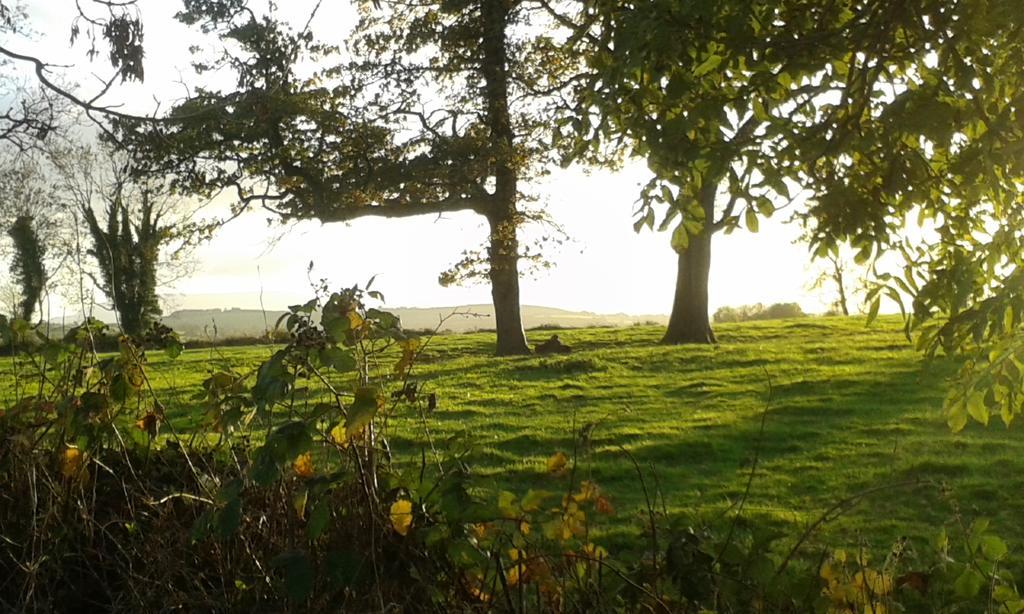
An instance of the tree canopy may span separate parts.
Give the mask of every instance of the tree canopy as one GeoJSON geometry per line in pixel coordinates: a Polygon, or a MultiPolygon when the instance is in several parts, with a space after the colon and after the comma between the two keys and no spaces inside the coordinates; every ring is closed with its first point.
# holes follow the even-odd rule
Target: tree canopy
{"type": "MultiPolygon", "coordinates": [[[[867,259],[893,247],[910,215],[922,212],[923,219],[942,218],[948,233],[957,234],[949,214],[984,225],[971,208],[992,209],[987,203],[1017,201],[1015,148],[1019,72],[1013,67],[1020,54],[1020,19],[1012,2],[934,2],[893,3],[819,0],[787,2],[585,2],[578,23],[589,31],[590,64],[597,77],[582,92],[583,108],[596,109],[598,120],[587,123],[583,134],[597,142],[619,139],[636,155],[646,159],[656,178],[644,188],[639,226],[674,228],[673,243],[683,263],[696,237],[743,224],[757,231],[759,217],[773,214],[778,204],[790,202],[802,186],[810,193],[809,205],[797,213],[813,221],[813,247],[821,256],[847,240],[867,259]],[[667,204],[667,213],[658,224],[653,204],[667,204]]],[[[914,327],[933,306],[932,315],[955,312],[948,298],[935,301],[942,292],[930,290],[915,309],[914,327]]],[[[924,272],[936,286],[949,290],[956,288],[939,264],[924,272]]],[[[902,289],[917,297],[912,283],[902,289]]],[[[987,248],[1012,252],[991,242],[987,248]]]]}
{"type": "MultiPolygon", "coordinates": [[[[672,238],[684,268],[695,238],[744,222],[751,230],[798,186],[810,193],[805,207],[796,212],[812,227],[812,248],[821,256],[849,240],[865,261],[895,250],[909,263],[900,275],[882,273],[869,313],[877,313],[880,293],[902,303],[910,296],[908,328],[928,351],[969,349],[986,340],[1012,346],[1024,314],[1020,289],[1022,189],[1022,124],[1024,35],[1017,2],[999,0],[880,2],[847,0],[775,2],[598,2],[584,2],[578,23],[588,34],[579,39],[590,47],[589,62],[597,77],[581,93],[584,108],[595,110],[599,119],[585,124],[583,134],[597,142],[619,139],[633,154],[645,157],[656,178],[644,190],[639,226],[656,226],[655,202],[668,205],[660,228],[675,227],[672,238]]],[[[1022,402],[1008,390],[1023,383],[1018,361],[1024,354],[1007,347],[1003,353],[967,363],[964,386],[951,397],[951,422],[962,427],[969,413],[980,419],[995,411],[1010,420],[1022,402]]]]}
{"type": "Polygon", "coordinates": [[[11,273],[21,290],[21,300],[18,306],[19,313],[12,314],[27,321],[31,320],[38,307],[46,289],[47,273],[44,262],[46,250],[35,229],[32,216],[24,214],[17,217],[7,231],[14,244],[14,254],[10,266],[11,273]]]}
{"type": "Polygon", "coordinates": [[[257,16],[242,1],[187,1],[179,19],[233,43],[220,58],[198,59],[197,70],[228,69],[237,85],[232,91],[200,90],[169,113],[173,121],[158,125],[121,122],[122,133],[151,171],[174,172],[178,189],[207,194],[227,188],[235,189],[240,209],[257,202],[285,220],[347,221],[366,216],[399,217],[472,210],[488,221],[487,266],[495,306],[499,354],[528,352],[519,311],[519,227],[531,214],[522,207],[522,183],[542,172],[552,158],[544,141],[555,107],[547,101],[564,86],[574,64],[545,29],[549,27],[530,1],[429,2],[413,5],[394,2],[361,2],[361,19],[351,39],[349,60],[339,60],[336,51],[316,41],[308,28],[295,32],[271,14],[257,16]],[[301,70],[314,63],[317,70],[301,70]]]}

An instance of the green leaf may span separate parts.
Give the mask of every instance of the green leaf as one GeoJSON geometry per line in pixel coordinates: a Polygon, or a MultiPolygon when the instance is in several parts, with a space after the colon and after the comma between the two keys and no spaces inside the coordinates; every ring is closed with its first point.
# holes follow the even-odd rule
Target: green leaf
{"type": "Polygon", "coordinates": [[[332,551],[327,554],[326,559],[327,576],[334,587],[342,589],[354,586],[359,579],[360,573],[364,563],[363,558],[349,551],[332,551]]]}
{"type": "Polygon", "coordinates": [[[765,217],[769,217],[773,215],[776,209],[774,204],[768,197],[761,197],[755,202],[758,213],[765,217]]]}
{"type": "Polygon", "coordinates": [[[177,359],[182,354],[184,347],[178,340],[169,340],[164,349],[165,355],[172,360],[177,359]]]}
{"type": "Polygon", "coordinates": [[[261,415],[271,408],[275,404],[286,396],[294,380],[293,375],[289,372],[284,363],[286,355],[284,351],[280,350],[260,366],[257,372],[257,378],[252,390],[252,395],[256,403],[257,410],[261,415]]]}
{"type": "Polygon", "coordinates": [[[371,422],[384,400],[378,395],[376,387],[361,387],[356,391],[354,400],[348,408],[345,423],[346,434],[349,438],[371,422]]]}
{"type": "Polygon", "coordinates": [[[871,302],[867,316],[867,326],[873,323],[877,317],[879,312],[880,306],[880,297],[877,297],[871,302]]]}
{"type": "Polygon", "coordinates": [[[662,198],[665,203],[670,205],[674,203],[675,199],[672,193],[670,188],[666,185],[661,185],[661,194],[662,198]]]}
{"type": "Polygon", "coordinates": [[[319,351],[319,358],[322,364],[339,372],[346,372],[351,371],[356,368],[357,362],[353,352],[334,346],[330,346],[319,351]]]}
{"type": "Polygon", "coordinates": [[[516,503],[516,498],[514,494],[508,491],[500,491],[498,499],[498,509],[503,518],[517,518],[519,515],[519,509],[516,503]]]}
{"type": "Polygon", "coordinates": [[[869,261],[874,250],[874,246],[869,243],[862,245],[854,257],[855,264],[862,265],[869,261]]]}
{"type": "Polygon", "coordinates": [[[86,415],[95,415],[104,411],[110,407],[110,398],[106,395],[95,392],[84,392],[80,398],[80,407],[82,412],[86,415]]]}
{"type": "Polygon", "coordinates": [[[296,602],[304,601],[312,592],[314,576],[313,565],[305,551],[293,550],[282,553],[271,560],[271,566],[283,570],[285,579],[286,592],[289,600],[296,602]]]}
{"type": "Polygon", "coordinates": [[[401,328],[400,318],[394,314],[389,312],[374,308],[369,308],[366,313],[366,318],[375,321],[380,328],[385,329],[397,329],[401,328]]]}
{"type": "Polygon", "coordinates": [[[968,414],[963,402],[958,402],[949,408],[947,418],[947,423],[951,431],[955,433],[961,431],[966,426],[968,419],[968,414]]]}
{"type": "Polygon", "coordinates": [[[967,397],[966,406],[967,411],[972,418],[983,425],[988,425],[990,414],[984,400],[984,394],[975,390],[967,397]]]}
{"type": "Polygon", "coordinates": [[[257,449],[250,470],[250,476],[255,484],[259,486],[268,486],[274,482],[280,475],[280,467],[273,457],[270,449],[265,445],[257,449]]]}
{"type": "Polygon", "coordinates": [[[648,207],[642,222],[645,225],[650,229],[653,229],[654,224],[655,220],[655,213],[653,207],[648,207]]]}
{"type": "Polygon", "coordinates": [[[241,523],[242,516],[241,509],[241,500],[238,498],[233,498],[216,514],[215,528],[215,532],[218,537],[222,539],[228,539],[237,531],[241,523]]]}
{"type": "Polygon", "coordinates": [[[1008,553],[1008,548],[1005,542],[995,535],[985,535],[980,538],[980,549],[984,556],[991,561],[997,561],[1003,558],[1008,553]]]}
{"type": "Polygon", "coordinates": [[[673,232],[671,239],[672,248],[677,252],[683,252],[688,248],[689,242],[689,234],[684,223],[680,223],[673,232]]]}
{"type": "Polygon", "coordinates": [[[321,320],[321,326],[334,342],[341,342],[345,340],[346,336],[352,329],[351,321],[345,313],[340,313],[335,310],[323,312],[321,320]]]}
{"type": "Polygon", "coordinates": [[[977,596],[985,585],[985,580],[984,576],[972,568],[968,567],[964,571],[956,580],[953,587],[955,595],[963,599],[969,599],[977,596]]]}
{"type": "Polygon", "coordinates": [[[322,534],[328,525],[330,518],[330,508],[326,499],[321,499],[315,503],[310,512],[307,524],[307,533],[310,539],[315,540],[322,534]]]}
{"type": "Polygon", "coordinates": [[[268,437],[265,445],[269,447],[274,459],[280,464],[292,462],[295,458],[309,450],[312,446],[312,437],[308,426],[303,421],[294,421],[281,426],[268,437]]]}
{"type": "Polygon", "coordinates": [[[694,69],[693,74],[696,77],[700,77],[710,72],[718,67],[722,62],[724,58],[721,55],[713,54],[707,57],[703,62],[694,69]]]}
{"type": "Polygon", "coordinates": [[[749,231],[753,233],[757,233],[759,229],[759,223],[756,211],[752,208],[748,207],[745,212],[745,222],[747,227],[749,231]]]}
{"type": "Polygon", "coordinates": [[[538,511],[546,500],[553,496],[553,493],[547,491],[530,489],[524,496],[521,502],[522,509],[527,512],[533,512],[538,511]]]}
{"type": "Polygon", "coordinates": [[[753,101],[753,110],[755,118],[759,121],[766,122],[770,120],[771,118],[763,102],[759,97],[755,97],[753,101]]]}
{"type": "Polygon", "coordinates": [[[987,531],[990,525],[990,519],[983,517],[979,517],[974,520],[971,525],[969,532],[974,535],[979,535],[987,531]]]}

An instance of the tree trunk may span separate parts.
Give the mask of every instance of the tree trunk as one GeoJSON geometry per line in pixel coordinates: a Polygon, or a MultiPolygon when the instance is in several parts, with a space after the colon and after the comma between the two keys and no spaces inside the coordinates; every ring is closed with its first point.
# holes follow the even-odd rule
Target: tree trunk
{"type": "Polygon", "coordinates": [[[508,97],[507,50],[508,43],[506,35],[509,6],[504,0],[481,0],[482,54],[481,70],[484,80],[484,90],[494,165],[495,190],[486,213],[490,229],[489,260],[492,295],[495,312],[498,355],[530,354],[522,323],[519,299],[517,219],[518,177],[514,162],[514,133],[511,122],[508,97]]]}
{"type": "Polygon", "coordinates": [[[491,290],[496,322],[497,344],[496,352],[499,356],[510,355],[529,354],[530,350],[522,324],[520,305],[518,264],[518,246],[515,220],[489,216],[490,230],[489,257],[491,290]]]}
{"type": "Polygon", "coordinates": [[[838,258],[833,257],[832,261],[834,268],[834,279],[837,285],[838,291],[838,302],[844,316],[849,316],[848,302],[845,290],[845,284],[842,263],[838,258]]]}
{"type": "Polygon", "coordinates": [[[710,179],[711,175],[705,178],[698,197],[705,215],[705,225],[698,234],[690,237],[687,247],[678,254],[677,279],[673,307],[668,327],[661,342],[669,344],[712,344],[717,342],[709,320],[709,280],[711,257],[711,238],[718,229],[715,221],[715,205],[718,181],[710,179]]]}
{"type": "Polygon", "coordinates": [[[678,254],[678,268],[674,302],[667,330],[662,340],[663,343],[674,344],[694,343],[701,344],[711,344],[717,342],[710,323],[708,296],[712,231],[706,227],[698,235],[691,237],[688,247],[678,254]]]}

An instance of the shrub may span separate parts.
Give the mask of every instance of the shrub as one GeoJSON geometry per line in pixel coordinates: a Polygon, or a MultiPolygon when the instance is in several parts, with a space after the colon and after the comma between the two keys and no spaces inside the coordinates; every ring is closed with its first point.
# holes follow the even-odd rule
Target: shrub
{"type": "Polygon", "coordinates": [[[790,303],[776,303],[766,307],[760,303],[736,307],[724,306],[717,310],[713,316],[715,323],[731,323],[749,321],[778,319],[802,317],[806,316],[799,304],[792,302],[790,303]]]}
{"type": "MultiPolygon", "coordinates": [[[[998,605],[1001,611],[1019,611],[1021,600],[1002,564],[1008,547],[982,520],[965,526],[959,513],[959,540],[942,533],[934,549],[914,553],[902,542],[873,563],[862,549],[852,556],[833,548],[805,559],[798,556],[812,530],[866,495],[841,501],[799,536],[788,536],[748,521],[742,514],[744,501],[710,521],[669,513],[657,483],[625,448],[646,501],[633,559],[621,560],[594,541],[603,518],[620,512],[590,477],[594,422],[580,428],[569,451],[553,451],[532,490],[495,492],[476,480],[466,455],[473,445],[470,434],[402,453],[390,449],[387,424],[405,420],[429,433],[432,395],[411,376],[429,337],[407,337],[392,314],[365,306],[360,288],[350,288],[293,308],[285,318],[290,339],[252,373],[213,372],[196,395],[206,418],[204,430],[188,438],[177,432],[147,384],[147,359],[132,339],[121,335],[117,354],[99,359],[91,346],[100,324],[74,329],[62,340],[41,339],[30,360],[12,362],[14,368],[37,368],[45,377],[21,378],[32,383],[20,402],[0,413],[0,608],[9,611],[247,611],[752,612],[932,611],[953,602],[967,612],[998,605]]],[[[0,339],[17,347],[31,329],[24,322],[0,323],[0,339]]],[[[574,357],[538,361],[546,369],[596,368],[574,357]]],[[[168,331],[159,331],[171,358],[180,351],[168,331]]],[[[942,488],[915,482],[897,486],[942,488]]]]}

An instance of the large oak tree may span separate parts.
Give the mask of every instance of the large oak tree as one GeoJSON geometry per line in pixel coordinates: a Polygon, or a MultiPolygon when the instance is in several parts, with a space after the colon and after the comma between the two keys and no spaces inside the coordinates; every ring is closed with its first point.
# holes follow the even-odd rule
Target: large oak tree
{"type": "MultiPolygon", "coordinates": [[[[674,228],[672,244],[680,255],[676,295],[665,342],[710,342],[714,340],[706,312],[712,235],[743,223],[756,232],[759,217],[773,214],[778,203],[791,201],[793,188],[807,188],[810,206],[798,212],[814,227],[814,247],[822,254],[849,240],[867,257],[893,245],[911,210],[949,219],[974,206],[990,211],[996,192],[1001,204],[1019,197],[1015,162],[1008,161],[1008,143],[1016,137],[1019,70],[1020,22],[1010,1],[919,1],[895,3],[866,0],[814,0],[735,2],[615,2],[584,0],[576,22],[588,34],[581,37],[596,77],[580,90],[580,107],[600,118],[585,125],[584,137],[601,143],[620,139],[634,154],[646,158],[656,178],[645,188],[638,227],[657,225],[655,204],[667,205],[661,229],[674,228]],[[983,174],[996,175],[1006,168],[1005,176],[990,182],[983,174]],[[1001,128],[983,135],[993,121],[1001,128]]],[[[933,295],[956,285],[940,274],[931,277],[933,295]]],[[[924,301],[944,313],[956,313],[962,307],[924,301]]]]}
{"type": "Polygon", "coordinates": [[[551,22],[535,1],[486,0],[360,3],[360,21],[352,37],[347,61],[340,61],[333,50],[316,42],[308,29],[293,32],[272,15],[257,15],[239,0],[187,0],[179,18],[229,41],[222,57],[200,59],[199,69],[227,69],[237,85],[229,90],[201,89],[171,112],[171,121],[160,125],[122,126],[129,141],[155,171],[176,173],[178,189],[207,194],[226,188],[236,189],[240,209],[256,202],[285,220],[348,221],[368,216],[397,218],[468,210],[485,217],[489,229],[486,256],[496,318],[498,354],[529,353],[521,320],[519,298],[520,227],[529,215],[522,206],[523,184],[544,171],[551,157],[545,143],[556,107],[551,101],[571,80],[575,63],[549,34],[551,22]],[[322,68],[303,72],[310,63],[322,68]]]}
{"type": "Polygon", "coordinates": [[[673,227],[680,268],[673,318],[665,339],[670,342],[712,340],[705,309],[710,235],[743,219],[751,228],[793,184],[811,195],[797,215],[811,227],[811,246],[819,256],[834,252],[849,241],[864,261],[894,250],[906,265],[901,272],[879,274],[868,315],[877,314],[881,294],[907,308],[907,330],[928,353],[966,351],[969,357],[947,402],[951,427],[961,429],[971,417],[982,422],[997,414],[1008,424],[1024,407],[1024,342],[1020,336],[1024,319],[1024,154],[1024,21],[1015,0],[918,0],[898,3],[869,0],[800,0],[776,2],[614,2],[584,0],[579,20],[597,78],[581,94],[582,107],[598,113],[596,140],[621,139],[638,155],[646,157],[656,177],[645,193],[640,225],[655,225],[653,202],[669,204],[663,228],[673,227]]]}

